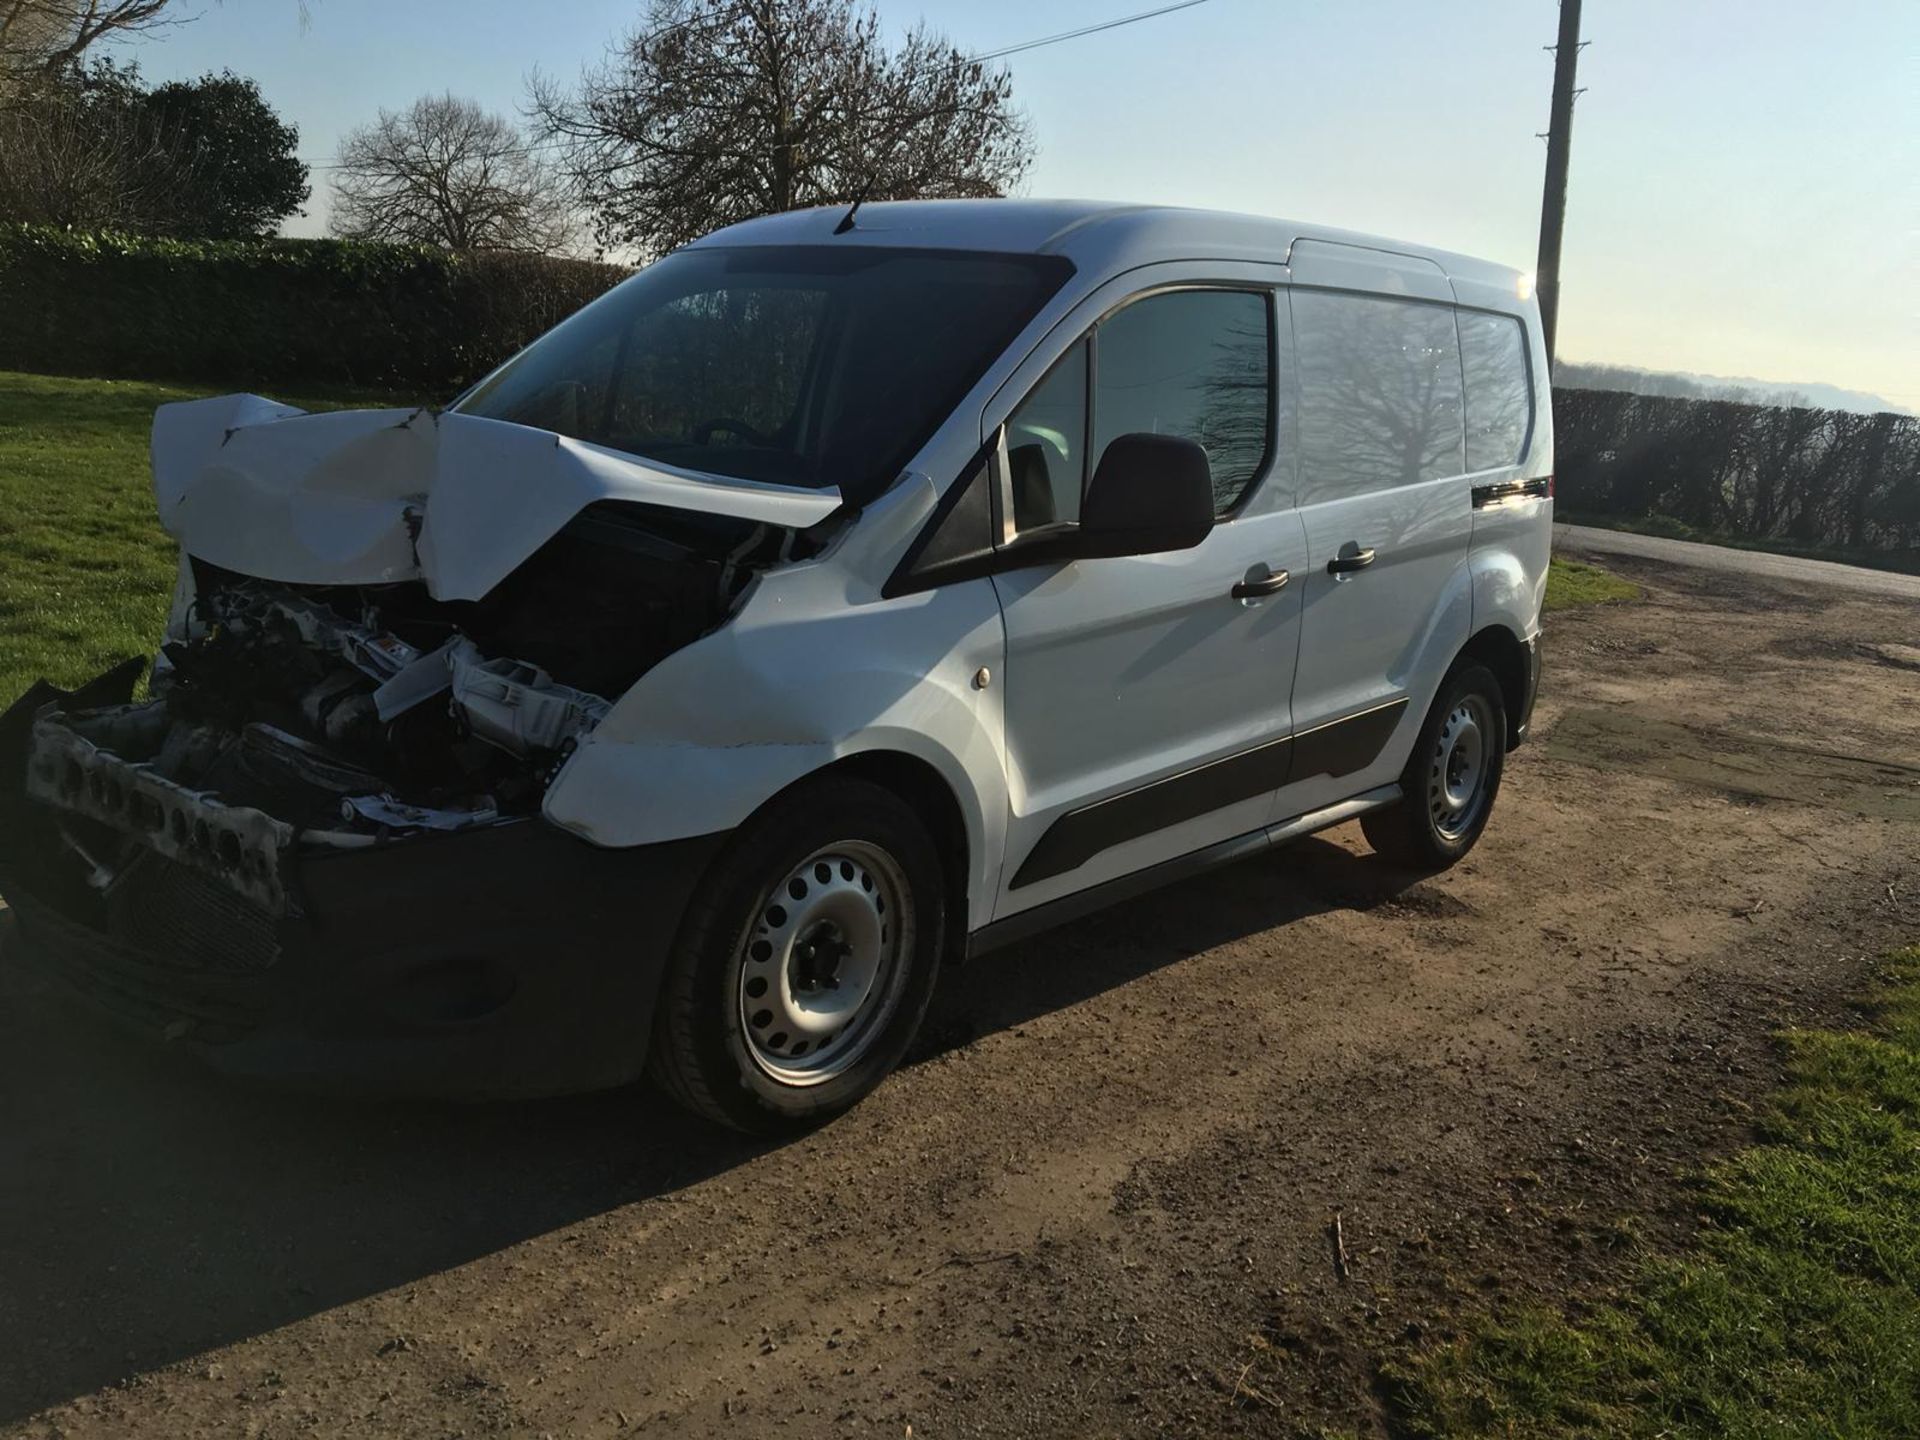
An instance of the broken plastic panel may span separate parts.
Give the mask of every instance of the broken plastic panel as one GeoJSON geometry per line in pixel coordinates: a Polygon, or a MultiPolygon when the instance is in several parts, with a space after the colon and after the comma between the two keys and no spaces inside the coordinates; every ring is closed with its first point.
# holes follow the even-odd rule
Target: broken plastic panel
{"type": "Polygon", "coordinates": [[[611,705],[603,698],[557,684],[539,667],[510,659],[487,659],[469,642],[460,642],[451,650],[452,704],[475,735],[517,756],[568,749],[603,719],[611,705]]]}

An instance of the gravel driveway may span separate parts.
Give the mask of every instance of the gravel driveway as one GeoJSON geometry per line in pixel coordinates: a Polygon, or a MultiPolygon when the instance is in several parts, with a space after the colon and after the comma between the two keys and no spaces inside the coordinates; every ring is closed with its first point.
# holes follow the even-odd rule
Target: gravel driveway
{"type": "Polygon", "coordinates": [[[0,957],[0,1433],[41,1434],[888,1435],[1288,1435],[1320,1423],[1380,1433],[1379,1358],[1444,1335],[1461,1308],[1580,1293],[1696,1223],[1676,1177],[1746,1136],[1745,1116],[1776,1075],[1775,1026],[1841,1017],[1869,954],[1920,932],[1920,674],[1898,662],[1920,639],[1920,609],[1889,596],[1622,558],[1649,600],[1552,617],[1537,741],[1515,754],[1491,829],[1466,864],[1430,879],[1384,867],[1350,825],[948,973],[915,1062],[841,1124],[771,1149],[700,1129],[639,1092],[528,1106],[454,1109],[319,1103],[235,1087],[96,1031],[0,957]],[[1329,1234],[1337,1212],[1349,1264],[1342,1279],[1329,1234]]]}

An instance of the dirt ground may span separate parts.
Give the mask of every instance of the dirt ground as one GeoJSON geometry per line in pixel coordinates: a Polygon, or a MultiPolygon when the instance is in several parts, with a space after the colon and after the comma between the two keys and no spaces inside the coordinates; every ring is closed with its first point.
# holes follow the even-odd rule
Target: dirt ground
{"type": "Polygon", "coordinates": [[[643,1092],[505,1108],[372,1107],[263,1095],[97,1032],[16,966],[0,960],[0,1433],[24,1435],[915,1435],[1295,1435],[1325,1424],[1381,1434],[1380,1358],[1440,1338],[1471,1307],[1594,1295],[1635,1256],[1691,1233],[1685,1174],[1747,1136],[1744,1117],[1777,1074],[1776,1027],[1844,1018],[1869,954],[1920,934],[1920,678],[1920,614],[1912,602],[1608,560],[1649,587],[1646,603],[1550,616],[1549,670],[1533,743],[1514,755],[1491,830],[1463,866],[1423,880],[1376,862],[1351,825],[949,973],[915,1061],[848,1119],[807,1140],[769,1149],[682,1122],[643,1092]],[[1328,1228],[1337,1212],[1350,1264],[1340,1278],[1328,1228]]]}

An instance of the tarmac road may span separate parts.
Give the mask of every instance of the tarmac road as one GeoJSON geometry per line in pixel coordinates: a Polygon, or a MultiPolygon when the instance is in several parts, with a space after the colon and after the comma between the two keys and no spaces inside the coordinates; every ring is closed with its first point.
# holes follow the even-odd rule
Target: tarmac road
{"type": "Polygon", "coordinates": [[[1690,568],[1732,572],[1763,579],[1838,587],[1866,593],[1920,601],[1920,577],[1837,563],[1584,526],[1555,525],[1555,550],[1571,550],[1601,555],[1625,556],[1690,568]]]}

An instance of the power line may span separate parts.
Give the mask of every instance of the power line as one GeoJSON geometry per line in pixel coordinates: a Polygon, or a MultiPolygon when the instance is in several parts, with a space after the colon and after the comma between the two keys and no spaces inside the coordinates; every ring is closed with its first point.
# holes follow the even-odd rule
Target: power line
{"type": "MultiPolygon", "coordinates": [[[[957,57],[955,64],[979,64],[1113,30],[1206,4],[1211,0],[1179,0],[1154,9],[1096,23],[1076,29],[1014,44],[994,50],[957,57]]],[[[548,142],[526,147],[514,153],[527,155],[563,149],[566,142],[548,142]]],[[[648,42],[696,22],[690,19],[670,23],[643,38],[648,42]]],[[[329,170],[343,168],[337,159],[330,161],[312,159],[303,161],[312,169],[329,170]]]]}
{"type": "Polygon", "coordinates": [[[1179,0],[1179,3],[1165,5],[1159,8],[1086,26],[1078,29],[1024,42],[968,57],[969,63],[979,63],[1108,31],[1209,3],[1209,0],[1179,0]]]}

